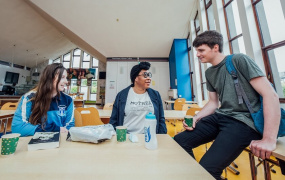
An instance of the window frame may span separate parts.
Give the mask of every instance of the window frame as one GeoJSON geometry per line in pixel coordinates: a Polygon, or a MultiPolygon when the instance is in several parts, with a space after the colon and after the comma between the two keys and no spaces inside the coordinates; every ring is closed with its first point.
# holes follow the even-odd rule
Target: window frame
{"type": "Polygon", "coordinates": [[[189,32],[187,37],[187,41],[188,55],[189,64],[190,76],[191,88],[192,100],[193,102],[195,97],[194,93],[193,80],[193,72],[191,64],[191,59],[190,55],[191,47],[190,32],[189,32]]]}
{"type": "MultiPolygon", "coordinates": [[[[205,100],[204,88],[204,84],[206,84],[206,81],[203,81],[202,70],[202,63],[199,61],[198,60],[199,64],[199,72],[200,76],[201,88],[202,100],[205,100]]],[[[200,30],[200,23],[199,19],[198,18],[198,9],[194,19],[194,25],[196,37],[197,37],[200,30]],[[198,20],[199,22],[199,26],[199,27],[196,27],[196,20],[198,20]]]]}
{"type": "Polygon", "coordinates": [[[55,62],[59,60],[59,62],[60,64],[61,60],[60,56],[53,60],[53,63],[59,63],[57,62],[55,62]]]}
{"type": "Polygon", "coordinates": [[[238,34],[235,36],[231,38],[230,35],[229,25],[228,20],[226,9],[226,7],[230,5],[234,0],[229,0],[225,5],[225,0],[222,0],[223,6],[224,15],[225,19],[227,33],[229,44],[230,50],[230,54],[233,54],[233,49],[232,42],[237,39],[243,36],[242,33],[238,34]]]}
{"type": "MultiPolygon", "coordinates": [[[[268,51],[276,49],[280,47],[285,46],[285,40],[265,46],[263,40],[261,29],[261,27],[259,23],[259,19],[257,14],[256,5],[261,2],[263,1],[261,0],[251,0],[252,7],[254,15],[256,27],[257,27],[257,31],[260,44],[262,53],[263,60],[265,68],[266,76],[269,81],[275,86],[272,70],[270,65],[270,61],[268,55],[268,51]]],[[[285,98],[279,98],[280,103],[285,103],[285,98]]]]}
{"type": "Polygon", "coordinates": [[[83,55],[83,50],[82,50],[79,48],[75,48],[74,50],[73,48],[72,57],[72,61],[71,61],[72,63],[71,67],[74,68],[81,68],[82,57],[83,55]],[[75,58],[73,57],[79,57],[79,67],[74,67],[74,60],[75,58]],[[80,50],[80,54],[78,55],[75,54],[75,52],[77,49],[80,50]]]}
{"type": "Polygon", "coordinates": [[[72,65],[71,64],[71,52],[70,51],[68,52],[63,55],[62,56],[62,64],[64,64],[64,62],[69,62],[69,69],[72,65]],[[70,56],[69,60],[65,60],[64,57],[68,54],[70,54],[70,56]]]}
{"type": "Polygon", "coordinates": [[[91,65],[90,65],[92,57],[90,54],[82,50],[82,57],[81,68],[85,69],[83,67],[84,62],[86,62],[84,63],[89,62],[89,69],[91,65]],[[84,59],[84,54],[88,54],[89,58],[89,60],[87,61],[84,59]]]}
{"type": "Polygon", "coordinates": [[[206,5],[206,0],[204,0],[205,11],[206,15],[207,25],[208,30],[210,30],[210,28],[208,16],[208,10],[207,12],[208,8],[212,5],[212,0],[210,0],[206,5]]]}
{"type": "Polygon", "coordinates": [[[98,78],[99,64],[99,60],[92,56],[91,57],[91,61],[90,59],[91,66],[90,64],[91,68],[95,68],[96,70],[95,75],[96,79],[92,79],[92,80],[89,92],[91,97],[91,94],[96,94],[96,100],[97,102],[98,87],[98,80],[99,76],[98,78]],[[95,82],[97,82],[97,89],[96,93],[92,93],[92,86],[93,82],[97,81],[95,82]],[[98,65],[97,66],[93,66],[94,62],[93,64],[93,60],[97,60],[98,61],[98,65]]]}

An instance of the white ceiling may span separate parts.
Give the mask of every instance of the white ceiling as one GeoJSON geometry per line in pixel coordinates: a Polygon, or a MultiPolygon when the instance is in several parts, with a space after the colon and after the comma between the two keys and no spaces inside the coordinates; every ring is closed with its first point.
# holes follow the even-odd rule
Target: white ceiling
{"type": "Polygon", "coordinates": [[[173,39],[186,38],[189,30],[188,29],[191,11],[195,5],[196,0],[79,0],[27,0],[27,2],[22,0],[0,0],[0,60],[9,61],[13,61],[18,64],[25,65],[25,60],[28,67],[33,67],[36,60],[41,61],[49,59],[53,59],[77,46],[85,50],[95,56],[100,60],[105,61],[105,57],[168,57],[173,39]],[[36,54],[40,54],[38,59],[36,54]]]}
{"type": "Polygon", "coordinates": [[[12,62],[12,59],[15,64],[25,65],[25,62],[28,67],[32,67],[36,65],[36,60],[38,60],[38,63],[49,59],[49,58],[53,59],[73,48],[76,47],[70,40],[64,37],[55,27],[45,20],[36,12],[23,0],[0,0],[0,60],[12,62]]]}

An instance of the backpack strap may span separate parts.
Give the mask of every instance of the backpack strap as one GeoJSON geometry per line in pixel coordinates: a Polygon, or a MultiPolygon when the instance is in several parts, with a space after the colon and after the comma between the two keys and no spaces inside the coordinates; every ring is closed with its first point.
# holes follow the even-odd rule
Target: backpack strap
{"type": "Polygon", "coordinates": [[[242,104],[244,99],[246,105],[248,109],[251,114],[254,113],[253,109],[247,97],[243,88],[240,84],[238,80],[237,72],[232,62],[232,59],[233,55],[228,55],[226,58],[226,67],[230,75],[231,75],[234,82],[235,87],[238,98],[239,104],[242,104]]]}

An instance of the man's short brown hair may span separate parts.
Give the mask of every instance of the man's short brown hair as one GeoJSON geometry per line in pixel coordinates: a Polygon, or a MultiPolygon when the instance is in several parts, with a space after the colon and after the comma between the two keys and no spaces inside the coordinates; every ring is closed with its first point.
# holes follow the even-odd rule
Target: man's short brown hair
{"type": "Polygon", "coordinates": [[[219,45],[219,52],[222,53],[223,51],[223,37],[219,32],[212,30],[208,31],[206,31],[202,33],[196,37],[193,43],[193,47],[198,47],[204,44],[209,46],[212,49],[216,44],[219,45]]]}

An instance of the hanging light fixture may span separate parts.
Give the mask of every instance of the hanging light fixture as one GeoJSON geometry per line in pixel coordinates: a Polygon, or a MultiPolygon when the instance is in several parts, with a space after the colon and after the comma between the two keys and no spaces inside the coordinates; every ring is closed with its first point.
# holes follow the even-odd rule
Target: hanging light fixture
{"type": "Polygon", "coordinates": [[[36,63],[35,72],[34,70],[33,76],[39,76],[40,74],[38,71],[37,67],[38,55],[37,53],[36,63]]]}
{"type": "Polygon", "coordinates": [[[14,43],[13,48],[12,60],[11,67],[15,66],[14,65],[14,62],[15,50],[16,45],[14,43]]]}
{"type": "Polygon", "coordinates": [[[38,72],[37,67],[38,53],[37,55],[36,61],[36,65],[35,72],[37,73],[38,72]]]}
{"type": "Polygon", "coordinates": [[[27,64],[26,66],[27,59],[29,56],[28,57],[29,53],[28,55],[28,50],[26,50],[27,54],[27,56],[25,60],[25,65],[24,69],[27,70],[27,64]]]}

